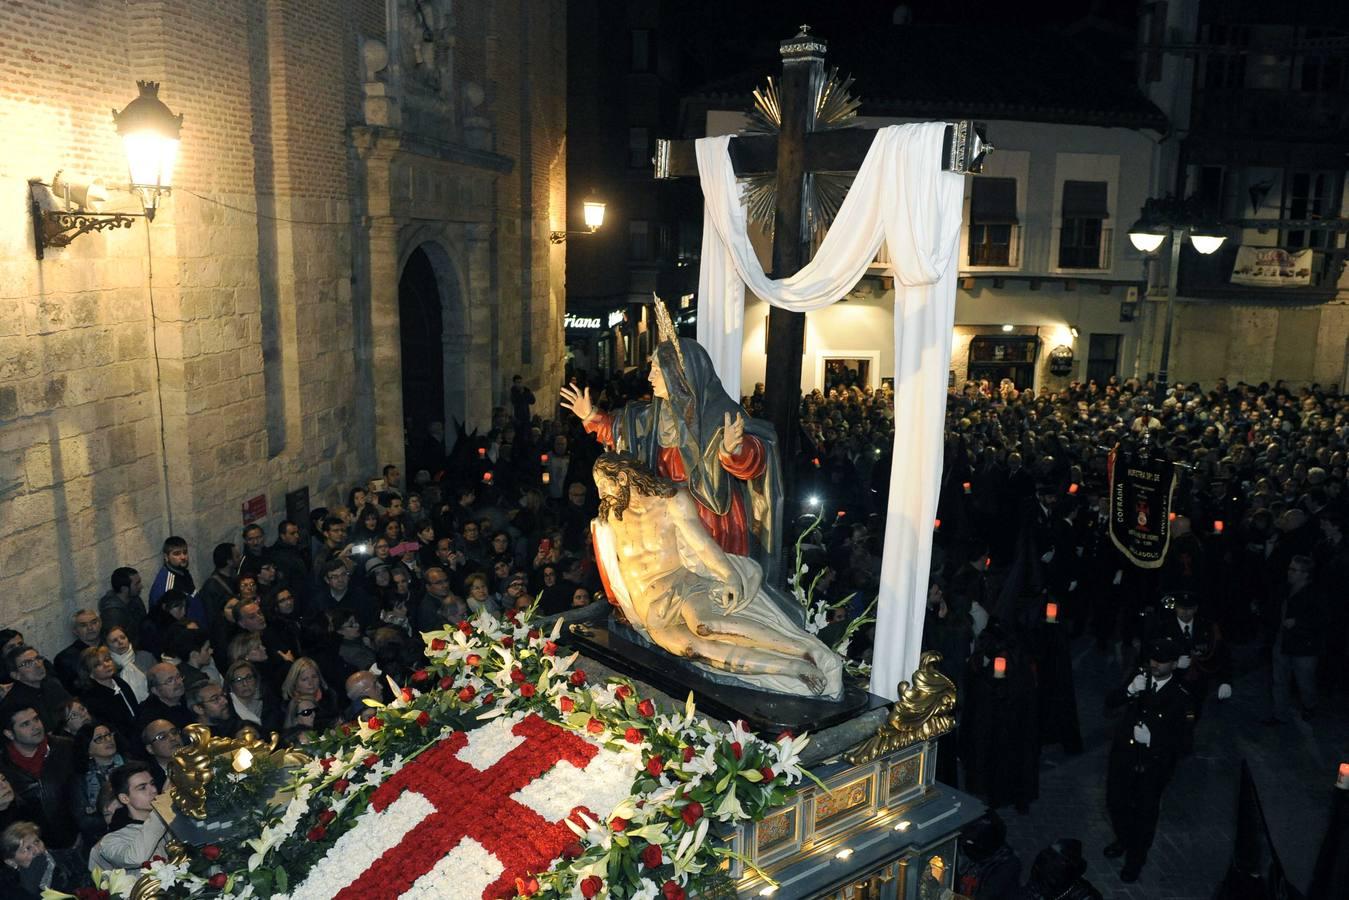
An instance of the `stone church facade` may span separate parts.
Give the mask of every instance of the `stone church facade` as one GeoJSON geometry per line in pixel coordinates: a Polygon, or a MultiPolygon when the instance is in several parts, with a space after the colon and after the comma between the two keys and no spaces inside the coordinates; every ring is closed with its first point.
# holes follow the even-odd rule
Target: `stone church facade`
{"type": "Polygon", "coordinates": [[[159,566],[159,543],[172,532],[188,538],[199,583],[209,572],[212,545],[239,537],[242,504],[262,495],[269,542],[291,491],[308,488],[311,506],[345,503],[345,490],[389,462],[404,464],[404,347],[438,357],[433,395],[441,415],[484,428],[518,372],[539,394],[561,382],[565,257],[547,235],[566,228],[565,11],[562,0],[462,3],[451,0],[96,0],[15,0],[0,7],[0,195],[10,199],[0,220],[0,625],[17,627],[50,653],[64,642],[66,613],[96,603],[116,566],[136,566],[148,582],[159,566]],[[33,180],[95,178],[108,187],[104,211],[140,212],[110,113],[136,97],[136,79],[160,82],[160,98],[185,117],[173,191],[153,221],[85,236],[36,260],[29,197],[51,206],[62,201],[33,180]],[[438,335],[404,319],[406,277],[416,263],[438,335]]]}

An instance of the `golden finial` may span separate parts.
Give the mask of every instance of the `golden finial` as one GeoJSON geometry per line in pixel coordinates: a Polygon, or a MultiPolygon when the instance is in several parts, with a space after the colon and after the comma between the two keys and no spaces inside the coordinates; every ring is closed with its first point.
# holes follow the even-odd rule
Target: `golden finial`
{"type": "Polygon", "coordinates": [[[658,331],[658,341],[663,342],[667,341],[671,343],[676,354],[680,371],[684,373],[684,361],[678,335],[673,322],[663,301],[653,293],[653,301],[658,331]]]}

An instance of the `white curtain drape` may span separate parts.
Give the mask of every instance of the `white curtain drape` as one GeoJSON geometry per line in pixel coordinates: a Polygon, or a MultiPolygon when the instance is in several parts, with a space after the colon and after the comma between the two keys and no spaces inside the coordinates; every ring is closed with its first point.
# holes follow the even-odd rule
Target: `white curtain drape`
{"type": "Polygon", "coordinates": [[[823,308],[841,299],[860,279],[885,242],[895,279],[895,441],[881,577],[871,691],[894,700],[898,681],[909,679],[919,661],[927,579],[942,459],[944,415],[955,300],[958,237],[962,218],[963,176],[941,170],[945,122],[894,126],[880,129],[836,217],[813,260],[789,279],[772,280],[763,272],[748,236],[745,207],[728,152],[731,136],[702,139],[695,144],[705,204],[703,243],[699,287],[697,337],[711,356],[724,385],[733,396],[740,390],[745,286],[772,305],[798,312],[823,308]]]}

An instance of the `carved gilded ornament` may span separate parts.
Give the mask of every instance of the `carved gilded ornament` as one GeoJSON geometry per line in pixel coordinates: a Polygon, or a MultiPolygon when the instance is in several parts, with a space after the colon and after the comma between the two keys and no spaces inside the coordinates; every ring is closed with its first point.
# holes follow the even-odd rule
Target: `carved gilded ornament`
{"type": "Polygon", "coordinates": [[[954,683],[936,668],[942,656],[934,652],[923,652],[912,684],[902,680],[898,686],[899,698],[892,707],[887,720],[873,736],[846,753],[845,758],[854,765],[869,763],[887,754],[913,744],[932,740],[953,729],[956,723],[952,714],[956,704],[956,689],[954,683]]]}

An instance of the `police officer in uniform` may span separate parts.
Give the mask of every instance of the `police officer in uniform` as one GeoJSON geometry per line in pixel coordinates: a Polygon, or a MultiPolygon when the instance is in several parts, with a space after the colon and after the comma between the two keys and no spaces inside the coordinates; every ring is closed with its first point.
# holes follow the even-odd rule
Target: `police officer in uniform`
{"type": "Polygon", "coordinates": [[[1200,614],[1198,595],[1190,591],[1178,591],[1162,597],[1161,607],[1153,612],[1147,627],[1148,639],[1170,638],[1177,642],[1179,654],[1176,675],[1190,696],[1192,704],[1192,725],[1197,724],[1205,701],[1216,684],[1218,700],[1223,701],[1231,698],[1232,666],[1229,647],[1223,639],[1220,627],[1209,618],[1200,614]]]}
{"type": "Polygon", "coordinates": [[[1108,858],[1125,857],[1120,879],[1128,884],[1137,880],[1155,835],[1161,797],[1171,777],[1184,740],[1192,701],[1175,674],[1181,650],[1174,639],[1160,638],[1147,647],[1147,666],[1134,674],[1126,684],[1106,696],[1107,708],[1126,707],[1119,717],[1109,756],[1107,787],[1107,805],[1116,839],[1103,850],[1108,858]]]}

